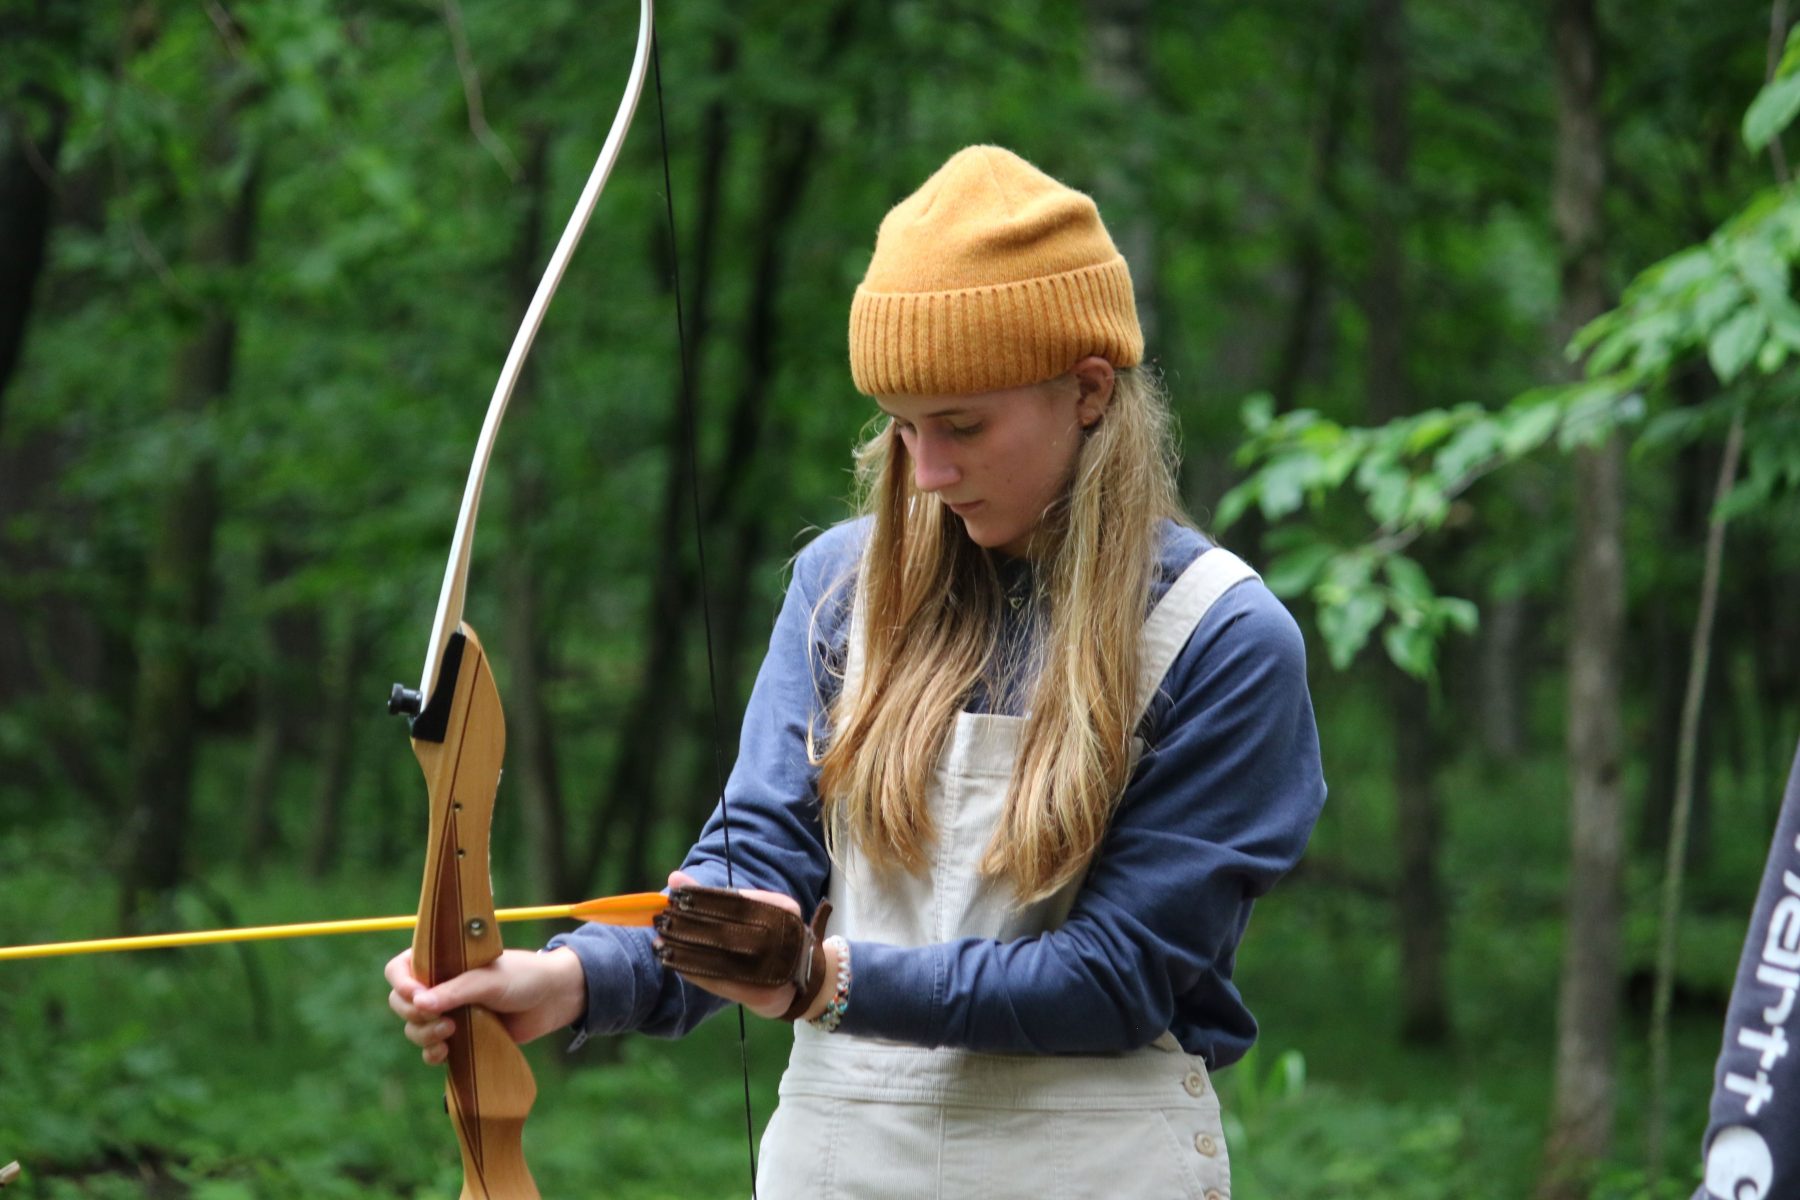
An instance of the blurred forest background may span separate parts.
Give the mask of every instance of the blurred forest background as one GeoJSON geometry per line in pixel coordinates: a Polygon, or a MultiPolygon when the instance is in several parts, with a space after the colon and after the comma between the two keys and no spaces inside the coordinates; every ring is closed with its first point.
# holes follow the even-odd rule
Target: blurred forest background
{"type": "MultiPolygon", "coordinates": [[[[999,141],[1096,196],[1134,270],[1153,357],[1167,376],[1185,437],[1184,489],[1195,516],[1267,573],[1307,629],[1331,800],[1306,863],[1258,912],[1238,972],[1264,1041],[1222,1080],[1240,1197],[1676,1197],[1692,1192],[1725,999],[1800,723],[1799,314],[1789,281],[1800,225],[1779,133],[1800,105],[1786,6],[1730,0],[1084,0],[670,0],[658,14],[677,232],[671,246],[652,94],[554,305],[493,460],[468,609],[498,668],[511,751],[494,837],[500,903],[550,903],[658,885],[714,802],[714,735],[682,438],[672,261],[681,265],[725,754],[793,553],[846,510],[850,445],[871,414],[845,370],[846,309],[884,211],[963,144],[999,141]]],[[[619,99],[637,23],[629,1],[0,0],[0,943],[411,911],[416,902],[425,793],[402,726],[382,712],[389,682],[415,679],[466,468],[494,374],[619,99]]],[[[0,965],[0,1162],[22,1159],[24,1197],[451,1196],[461,1171],[438,1091],[386,1011],[379,965],[406,940],[391,936],[0,965]]],[[[721,1020],[686,1042],[532,1048],[542,1090],[526,1146],[546,1196],[725,1197],[748,1190],[735,1028],[721,1020]]],[[[748,1040],[758,1124],[771,1109],[788,1033],[754,1022],[748,1040]]]]}

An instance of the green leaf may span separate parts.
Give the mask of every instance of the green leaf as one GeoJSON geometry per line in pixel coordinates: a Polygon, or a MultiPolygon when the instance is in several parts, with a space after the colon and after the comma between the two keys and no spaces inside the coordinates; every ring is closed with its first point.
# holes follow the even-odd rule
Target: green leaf
{"type": "Polygon", "coordinates": [[[1789,353],[1789,346],[1782,341],[1771,338],[1763,343],[1757,354],[1757,369],[1764,375],[1775,373],[1784,363],[1789,353]]]}
{"type": "Polygon", "coordinates": [[[1554,402],[1545,402],[1505,413],[1502,418],[1503,424],[1500,440],[1502,450],[1509,459],[1519,457],[1542,445],[1556,428],[1562,416],[1562,408],[1554,402]]]}
{"type": "Polygon", "coordinates": [[[1432,410],[1417,415],[1412,421],[1406,438],[1405,451],[1409,454],[1419,454],[1449,437],[1456,428],[1457,422],[1453,414],[1440,410],[1432,410]]]}
{"type": "Polygon", "coordinates": [[[1558,437],[1558,447],[1566,452],[1580,447],[1597,445],[1613,434],[1620,425],[1639,418],[1644,408],[1642,396],[1635,392],[1621,394],[1630,381],[1619,376],[1583,382],[1567,393],[1565,413],[1558,437]]]}
{"type": "Polygon", "coordinates": [[[1289,597],[1302,594],[1311,588],[1325,567],[1338,552],[1338,548],[1328,543],[1319,542],[1303,546],[1278,556],[1263,574],[1265,585],[1278,596],[1289,597]]]}
{"type": "Polygon", "coordinates": [[[1759,349],[1768,330],[1767,318],[1760,308],[1746,308],[1741,310],[1716,330],[1707,341],[1708,358],[1716,375],[1722,383],[1731,383],[1751,361],[1759,349]]]}
{"type": "Polygon", "coordinates": [[[1656,451],[1686,444],[1705,434],[1708,428],[1706,410],[1696,407],[1680,407],[1660,412],[1648,422],[1636,440],[1634,450],[1642,452],[1656,451]]]}
{"type": "Polygon", "coordinates": [[[1677,252],[1644,270],[1627,290],[1627,300],[1634,303],[1641,298],[1640,290],[1665,294],[1685,291],[1718,274],[1719,268],[1709,247],[1703,244],[1677,252]]]}
{"type": "Polygon", "coordinates": [[[1369,586],[1349,593],[1341,603],[1321,607],[1319,614],[1319,628],[1326,641],[1330,658],[1337,669],[1346,669],[1364,645],[1385,612],[1385,604],[1377,591],[1369,586]]]}
{"type": "Polygon", "coordinates": [[[1436,595],[1425,570],[1414,560],[1406,556],[1395,554],[1384,562],[1384,574],[1397,595],[1409,607],[1419,611],[1428,608],[1436,595]]]}
{"type": "Polygon", "coordinates": [[[1277,520],[1299,508],[1303,502],[1307,486],[1313,478],[1320,463],[1318,456],[1305,452],[1295,453],[1289,452],[1273,460],[1259,472],[1257,477],[1259,506],[1267,520],[1277,520]]]}
{"type": "Polygon", "coordinates": [[[1435,603],[1436,617],[1441,623],[1466,634],[1471,634],[1477,629],[1479,622],[1479,610],[1475,604],[1465,599],[1456,597],[1439,597],[1435,603]]]}
{"type": "Polygon", "coordinates": [[[1401,623],[1391,623],[1383,630],[1382,641],[1390,659],[1407,674],[1420,679],[1429,678],[1433,671],[1435,639],[1429,628],[1401,623]]]}
{"type": "Polygon", "coordinates": [[[1693,301],[1693,314],[1695,323],[1703,331],[1711,331],[1723,321],[1748,298],[1745,287],[1733,272],[1721,271],[1719,275],[1698,292],[1693,301]]]}
{"type": "Polygon", "coordinates": [[[1433,463],[1433,473],[1442,485],[1452,484],[1474,469],[1483,466],[1496,452],[1500,445],[1504,419],[1496,420],[1492,415],[1484,415],[1465,426],[1439,451],[1433,463]]]}
{"type": "Polygon", "coordinates": [[[1784,78],[1777,78],[1762,88],[1745,113],[1742,125],[1742,134],[1746,147],[1753,153],[1759,152],[1800,114],[1800,75],[1791,75],[1784,78]]]}
{"type": "Polygon", "coordinates": [[[1240,418],[1245,429],[1252,435],[1259,435],[1267,431],[1273,422],[1275,408],[1273,399],[1269,394],[1259,392],[1247,397],[1240,406],[1240,418]]]}
{"type": "Polygon", "coordinates": [[[1781,78],[1800,72],[1800,25],[1789,30],[1782,57],[1774,74],[1774,78],[1781,78]]]}
{"type": "Polygon", "coordinates": [[[1231,489],[1220,500],[1215,510],[1213,524],[1215,529],[1222,531],[1231,527],[1257,499],[1256,478],[1252,479],[1231,489]]]}
{"type": "Polygon", "coordinates": [[[1404,519],[1409,524],[1417,523],[1428,529],[1439,528],[1450,513],[1450,498],[1438,484],[1434,476],[1415,480],[1408,490],[1408,499],[1404,519]]]}

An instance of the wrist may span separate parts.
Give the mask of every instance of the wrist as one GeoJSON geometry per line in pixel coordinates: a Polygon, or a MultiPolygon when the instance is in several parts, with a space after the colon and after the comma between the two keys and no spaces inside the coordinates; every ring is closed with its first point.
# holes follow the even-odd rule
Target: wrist
{"type": "Polygon", "coordinates": [[[547,1004],[553,1028],[578,1025],[584,1022],[587,1011],[587,986],[585,968],[576,952],[565,945],[541,952],[538,957],[547,974],[547,1004]]]}
{"type": "Polygon", "coordinates": [[[848,1008],[852,976],[851,952],[848,942],[840,936],[833,936],[826,939],[821,948],[825,974],[825,983],[804,1017],[822,1032],[832,1033],[837,1030],[848,1008]]]}
{"type": "Polygon", "coordinates": [[[821,945],[821,957],[820,970],[825,982],[807,1009],[799,1015],[799,1020],[814,1021],[822,1014],[833,999],[835,981],[838,973],[840,960],[839,949],[841,940],[834,938],[826,938],[821,945]]]}

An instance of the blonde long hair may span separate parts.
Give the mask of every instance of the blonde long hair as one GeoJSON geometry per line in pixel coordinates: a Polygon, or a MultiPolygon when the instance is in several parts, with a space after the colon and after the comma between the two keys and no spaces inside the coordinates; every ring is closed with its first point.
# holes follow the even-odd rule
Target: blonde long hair
{"type": "MultiPolygon", "coordinates": [[[[1036,573],[1048,621],[1025,682],[1028,715],[1004,813],[982,860],[983,876],[1010,881],[1020,904],[1047,896],[1087,869],[1128,780],[1138,692],[1139,643],[1165,519],[1191,525],[1178,502],[1172,424],[1159,379],[1141,367],[1116,371],[1113,396],[1100,421],[1086,433],[1066,490],[1044,515],[1036,573]]],[[[841,688],[808,740],[819,778],[827,841],[835,859],[848,838],[877,868],[923,869],[934,836],[926,791],[950,730],[978,682],[1004,686],[995,669],[1006,597],[993,559],[935,496],[916,490],[909,456],[892,421],[881,421],[857,452],[860,510],[874,519],[857,578],[864,658],[858,687],[841,688]]],[[[1046,386],[1072,386],[1067,376],[1046,386]]]]}

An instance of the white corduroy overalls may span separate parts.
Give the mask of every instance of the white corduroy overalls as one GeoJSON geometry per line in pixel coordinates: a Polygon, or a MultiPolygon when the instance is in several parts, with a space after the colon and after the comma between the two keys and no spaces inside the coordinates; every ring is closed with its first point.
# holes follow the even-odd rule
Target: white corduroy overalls
{"type": "MultiPolygon", "coordinates": [[[[1228,1159],[1218,1103],[1202,1058],[1184,1053],[1170,1033],[1138,1051],[1106,1056],[1007,1055],[904,1045],[820,1031],[800,1021],[775,1112],[764,1135],[757,1187],[760,1200],[880,1200],[887,1198],[1082,1200],[1117,1198],[1225,1200],[1230,1194],[1228,1159]]],[[[985,880],[978,867],[1004,806],[1024,724],[1022,716],[960,713],[935,773],[929,800],[936,841],[928,874],[875,873],[852,847],[831,880],[831,934],[914,947],[971,937],[1010,940],[1051,931],[1063,922],[1079,888],[1079,879],[1045,900],[1018,909],[1008,891],[985,880]]],[[[1218,596],[1256,573],[1229,552],[1213,547],[1194,560],[1155,607],[1142,630],[1138,711],[1140,721],[1174,661],[1218,596]]],[[[853,614],[844,687],[856,687],[861,669],[860,618],[853,614]]]]}

